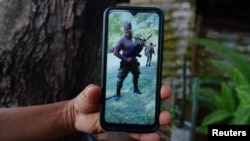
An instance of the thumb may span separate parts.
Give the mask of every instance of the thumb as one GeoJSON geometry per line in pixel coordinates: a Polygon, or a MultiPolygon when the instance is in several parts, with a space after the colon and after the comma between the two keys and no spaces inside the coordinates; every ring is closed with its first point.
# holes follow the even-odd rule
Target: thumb
{"type": "Polygon", "coordinates": [[[98,111],[100,106],[101,90],[101,88],[95,85],[91,84],[90,84],[81,92],[80,93],[75,99],[74,103],[74,107],[79,111],[85,113],[92,113],[98,111]]]}
{"type": "Polygon", "coordinates": [[[87,86],[81,93],[86,99],[90,104],[100,104],[101,92],[101,88],[93,84],[91,84],[87,86]]]}

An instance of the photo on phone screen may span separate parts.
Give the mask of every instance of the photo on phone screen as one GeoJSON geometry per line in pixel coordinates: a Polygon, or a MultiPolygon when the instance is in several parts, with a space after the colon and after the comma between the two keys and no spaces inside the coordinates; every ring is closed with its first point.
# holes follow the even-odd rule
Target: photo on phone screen
{"type": "Polygon", "coordinates": [[[113,7],[107,9],[104,14],[103,38],[102,79],[102,85],[104,97],[103,100],[101,114],[101,124],[104,129],[127,131],[147,131],[155,131],[158,127],[159,110],[160,98],[161,74],[162,57],[163,27],[163,17],[161,12],[158,8],[128,7],[113,7]]]}

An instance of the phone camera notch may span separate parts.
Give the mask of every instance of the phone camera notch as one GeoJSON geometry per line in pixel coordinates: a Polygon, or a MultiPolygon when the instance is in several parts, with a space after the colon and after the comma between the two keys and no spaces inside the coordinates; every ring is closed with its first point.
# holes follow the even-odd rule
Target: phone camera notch
{"type": "Polygon", "coordinates": [[[136,11],[131,11],[131,13],[134,17],[137,13],[136,11]]]}

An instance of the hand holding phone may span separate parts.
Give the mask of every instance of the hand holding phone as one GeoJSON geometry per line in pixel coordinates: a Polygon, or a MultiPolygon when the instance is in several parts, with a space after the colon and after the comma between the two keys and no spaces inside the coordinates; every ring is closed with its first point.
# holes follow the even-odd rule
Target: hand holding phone
{"type": "Polygon", "coordinates": [[[102,58],[102,84],[103,94],[101,112],[101,125],[105,130],[135,132],[153,132],[157,130],[159,125],[160,99],[160,94],[162,66],[163,31],[163,14],[160,9],[151,7],[109,7],[104,11],[102,58]],[[153,50],[155,55],[153,57],[152,55],[153,50]],[[145,51],[145,55],[141,52],[145,51]]]}

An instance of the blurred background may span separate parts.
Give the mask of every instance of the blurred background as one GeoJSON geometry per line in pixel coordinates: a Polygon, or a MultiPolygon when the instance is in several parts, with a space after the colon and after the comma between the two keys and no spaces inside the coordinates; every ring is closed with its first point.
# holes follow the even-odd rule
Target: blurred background
{"type": "MultiPolygon", "coordinates": [[[[250,98],[250,68],[249,64],[250,42],[250,1],[244,0],[101,0],[64,0],[60,1],[38,0],[0,0],[0,107],[6,107],[25,106],[50,103],[73,98],[89,83],[94,83],[100,85],[101,43],[102,37],[102,13],[109,6],[137,6],[158,7],[163,11],[165,19],[164,23],[163,82],[169,84],[174,92],[170,99],[164,101],[161,108],[171,112],[172,120],[170,124],[159,129],[162,141],[207,141],[207,124],[250,124],[249,108],[250,98]]],[[[81,134],[61,139],[65,141],[76,141],[80,140],[87,141],[101,140],[116,141],[127,141],[132,140],[124,133],[111,132],[97,135],[81,134]]]]}

